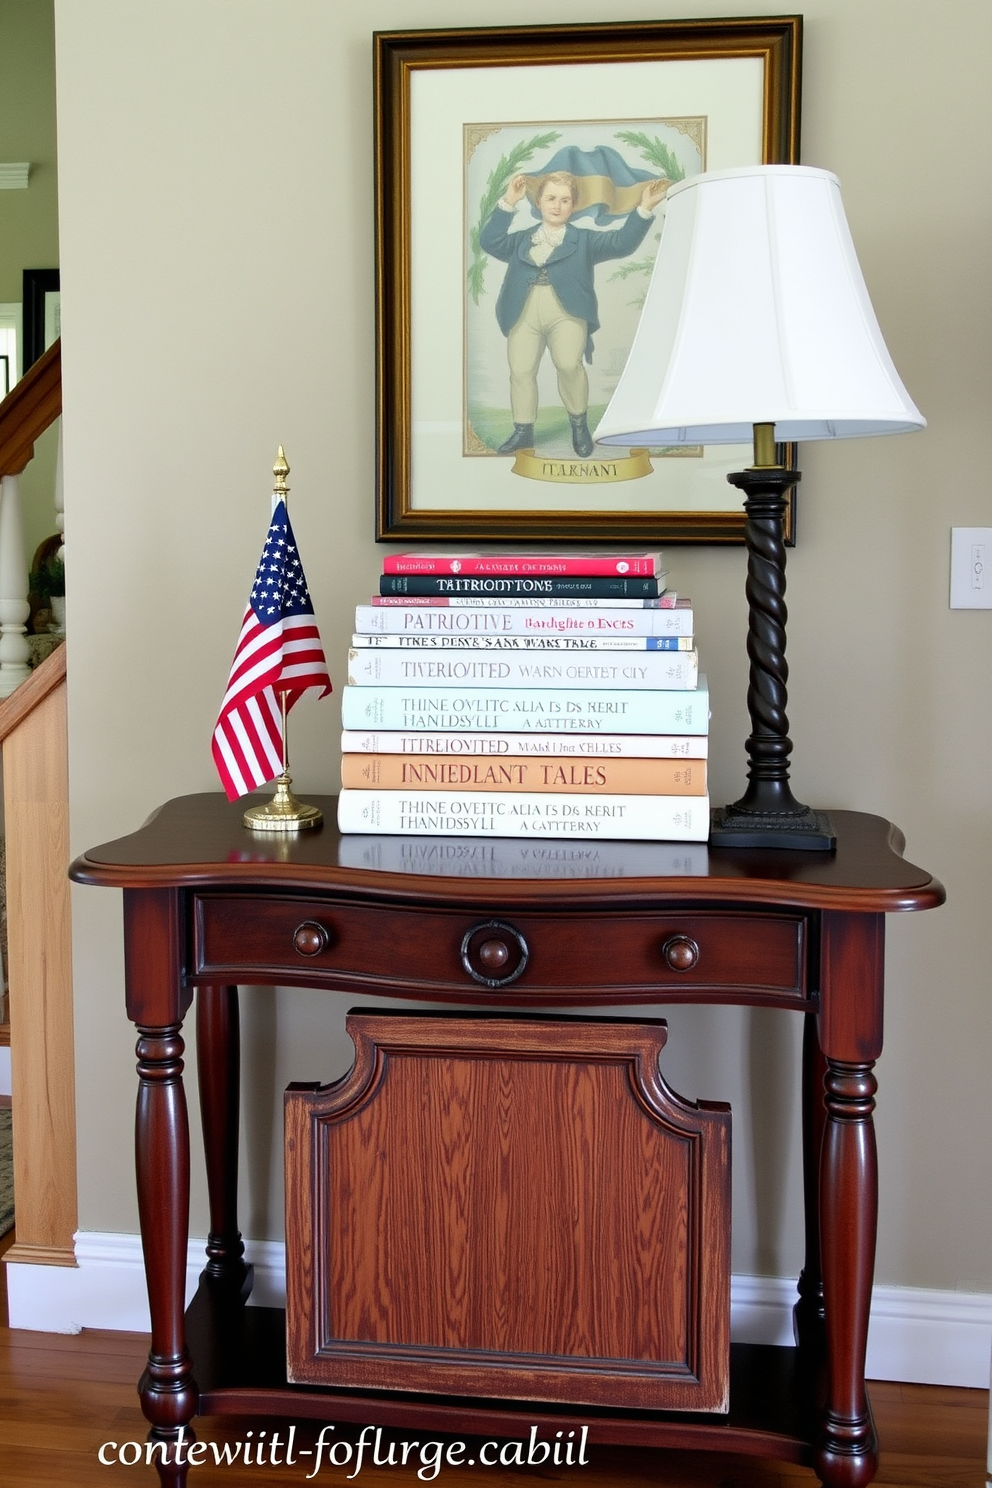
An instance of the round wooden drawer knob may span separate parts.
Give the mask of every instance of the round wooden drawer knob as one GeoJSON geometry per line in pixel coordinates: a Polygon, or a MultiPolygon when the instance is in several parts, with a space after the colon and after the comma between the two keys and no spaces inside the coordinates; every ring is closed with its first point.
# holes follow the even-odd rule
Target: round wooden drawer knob
{"type": "Polygon", "coordinates": [[[506,944],[499,940],[491,939],[483,942],[478,948],[478,959],[482,966],[492,973],[498,971],[506,965],[509,960],[510,953],[506,944]]]}
{"type": "Polygon", "coordinates": [[[675,972],[685,972],[691,970],[697,965],[699,958],[699,947],[690,937],[683,935],[676,935],[669,938],[663,946],[663,956],[667,964],[675,972]]]}
{"type": "Polygon", "coordinates": [[[310,957],[316,956],[326,949],[329,943],[329,935],[325,928],[316,921],[305,921],[296,930],[293,939],[294,948],[300,955],[310,957]]]}

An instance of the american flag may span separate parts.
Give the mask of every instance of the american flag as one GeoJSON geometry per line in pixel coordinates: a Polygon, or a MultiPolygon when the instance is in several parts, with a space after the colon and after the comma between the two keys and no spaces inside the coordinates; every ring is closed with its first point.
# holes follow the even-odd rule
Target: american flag
{"type": "Polygon", "coordinates": [[[308,690],[317,689],[321,698],[331,692],[331,683],[310,597],[285,503],[281,499],[276,506],[256,573],[212,743],[214,761],[229,800],[233,800],[277,777],[284,769],[281,707],[278,694],[285,694],[287,713],[308,690]]]}

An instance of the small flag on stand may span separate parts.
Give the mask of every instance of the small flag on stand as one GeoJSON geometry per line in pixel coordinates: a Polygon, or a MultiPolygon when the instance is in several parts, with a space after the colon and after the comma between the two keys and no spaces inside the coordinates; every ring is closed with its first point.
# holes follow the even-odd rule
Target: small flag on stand
{"type": "Polygon", "coordinates": [[[229,801],[281,776],[285,763],[281,694],[285,697],[286,714],[308,690],[316,689],[322,698],[333,690],[285,500],[278,499],[254,581],[212,742],[213,758],[229,801]]]}

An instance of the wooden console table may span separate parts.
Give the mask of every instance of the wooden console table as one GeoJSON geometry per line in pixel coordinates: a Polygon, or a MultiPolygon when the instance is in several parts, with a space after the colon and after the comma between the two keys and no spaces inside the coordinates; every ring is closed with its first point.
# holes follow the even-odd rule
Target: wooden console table
{"type": "MultiPolygon", "coordinates": [[[[511,1437],[582,1421],[592,1442],[743,1452],[811,1464],[829,1488],[861,1488],[875,1475],[877,1444],[863,1377],[878,1209],[873,1067],[882,1047],[884,913],[932,908],[944,900],[940,883],[902,858],[900,832],[876,816],[837,812],[837,852],[710,851],[697,845],[339,837],[332,798],[320,799],[327,825],[290,841],[252,836],[240,826],[243,806],[206,793],[170,801],[136,834],[89,851],[71,869],[78,883],[124,888],[127,1013],[138,1029],[137,1189],[152,1322],[152,1347],[138,1392],[154,1438],[168,1443],[196,1413],[283,1415],[511,1437]],[[732,1345],[729,1414],[716,1416],[287,1385],[283,1313],[242,1306],[251,1284],[236,1217],[239,1077],[238,984],[304,985],[333,992],[507,1009],[711,1002],[791,1008],[804,1016],[803,1094],[806,1248],[796,1307],[796,1349],[732,1345]],[[201,1288],[184,1316],[189,1186],[189,1138],[183,1078],[182,1024],[197,989],[197,1045],[211,1224],[201,1288]]],[[[186,1467],[159,1468],[164,1483],[182,1484],[186,1467]]]]}

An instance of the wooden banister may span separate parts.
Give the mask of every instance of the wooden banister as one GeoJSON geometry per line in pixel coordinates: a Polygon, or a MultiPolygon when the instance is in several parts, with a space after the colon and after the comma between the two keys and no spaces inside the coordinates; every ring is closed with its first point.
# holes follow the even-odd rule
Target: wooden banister
{"type": "Polygon", "coordinates": [[[66,677],[66,660],[65,645],[61,644],[33,670],[29,678],[8,697],[0,701],[0,744],[66,677]]]}
{"type": "Polygon", "coordinates": [[[62,412],[61,366],[61,345],[58,339],[31,367],[0,404],[0,477],[21,474],[32,457],[35,442],[62,412]]]}

